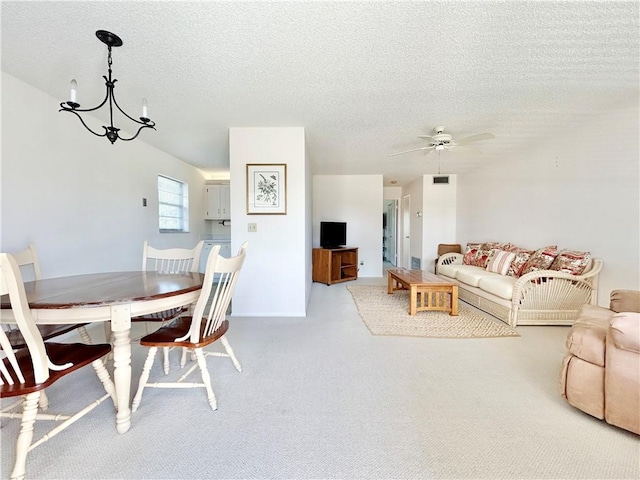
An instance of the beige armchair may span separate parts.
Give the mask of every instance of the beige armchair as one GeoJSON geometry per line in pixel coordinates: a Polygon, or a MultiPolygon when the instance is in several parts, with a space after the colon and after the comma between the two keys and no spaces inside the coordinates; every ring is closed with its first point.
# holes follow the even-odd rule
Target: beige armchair
{"type": "Polygon", "coordinates": [[[616,290],[611,293],[609,309],[592,305],[584,305],[568,334],[566,343],[568,352],[564,359],[561,380],[563,397],[573,406],[601,420],[640,435],[640,291],[616,290]]]}

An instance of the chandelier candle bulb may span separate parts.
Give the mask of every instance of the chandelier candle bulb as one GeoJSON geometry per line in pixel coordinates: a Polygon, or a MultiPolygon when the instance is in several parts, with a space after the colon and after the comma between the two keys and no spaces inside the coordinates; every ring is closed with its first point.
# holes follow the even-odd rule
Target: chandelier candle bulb
{"type": "Polygon", "coordinates": [[[148,99],[144,98],[142,100],[142,118],[148,118],[148,111],[147,104],[147,100],[148,99]]]}
{"type": "Polygon", "coordinates": [[[75,79],[72,79],[70,83],[70,102],[75,103],[76,103],[77,99],[77,83],[75,79]]]}

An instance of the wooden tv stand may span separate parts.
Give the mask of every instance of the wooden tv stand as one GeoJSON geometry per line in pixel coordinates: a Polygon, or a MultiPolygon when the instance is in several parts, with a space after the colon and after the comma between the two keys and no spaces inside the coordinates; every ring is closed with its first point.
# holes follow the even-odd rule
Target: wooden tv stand
{"type": "Polygon", "coordinates": [[[358,267],[358,248],[346,248],[313,248],[312,255],[312,278],[314,282],[324,283],[328,285],[357,279],[358,267]]]}

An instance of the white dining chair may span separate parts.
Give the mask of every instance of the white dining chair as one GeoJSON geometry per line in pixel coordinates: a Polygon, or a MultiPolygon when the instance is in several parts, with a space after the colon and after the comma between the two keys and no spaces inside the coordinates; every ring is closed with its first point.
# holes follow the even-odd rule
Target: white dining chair
{"type": "Polygon", "coordinates": [[[140,344],[150,349],[145,361],[138,388],[132,404],[132,411],[135,412],[140,405],[144,388],[190,388],[201,387],[206,389],[208,401],[213,410],[217,410],[217,404],[206,362],[206,356],[219,354],[203,350],[220,339],[226,351],[225,356],[229,356],[236,367],[240,365],[225,336],[230,324],[226,317],[240,270],[246,257],[247,243],[244,243],[236,256],[228,258],[219,255],[220,245],[215,245],[211,251],[207,260],[204,283],[192,316],[183,316],[141,339],[140,344]],[[178,346],[190,349],[196,357],[196,362],[175,382],[148,382],[154,359],[158,348],[178,346]],[[188,383],[184,381],[196,368],[200,369],[202,382],[188,383]],[[218,282],[214,282],[215,274],[219,274],[218,282]]]}
{"type": "MultiPolygon", "coordinates": [[[[109,397],[115,399],[114,385],[101,359],[111,351],[110,344],[86,344],[82,343],[64,344],[49,342],[45,343],[31,315],[18,263],[10,254],[0,252],[0,294],[4,295],[8,294],[14,318],[26,345],[22,348],[15,348],[10,342],[4,330],[0,330],[0,398],[23,396],[22,412],[15,413],[1,412],[0,417],[7,418],[20,418],[21,424],[16,444],[14,465],[10,479],[23,479],[25,475],[27,455],[30,451],[53,437],[88,413],[109,397]],[[39,399],[44,390],[63,377],[90,364],[94,367],[106,393],[75,414],[68,415],[64,414],[38,413],[39,399]],[[62,422],[34,442],[34,423],[39,420],[62,422]]],[[[74,388],[73,383],[65,383],[65,388],[74,388]]]]}
{"type": "MultiPolygon", "coordinates": [[[[39,280],[42,278],[38,255],[34,243],[29,243],[27,249],[16,253],[12,254],[22,274],[27,273],[35,280],[39,280]]],[[[86,343],[91,343],[91,339],[84,325],[86,324],[61,324],[59,325],[38,325],[37,327],[41,335],[45,341],[50,339],[77,329],[82,341],[86,343]]],[[[25,346],[20,330],[13,325],[4,324],[3,328],[9,340],[14,347],[20,348],[25,346]]]]}
{"type": "MultiPolygon", "coordinates": [[[[12,255],[22,274],[25,273],[35,280],[39,280],[42,278],[38,255],[34,243],[29,243],[27,249],[13,254],[12,255]]],[[[92,343],[91,339],[84,325],[86,324],[78,323],[80,324],[65,324],[37,325],[40,334],[44,341],[57,337],[77,329],[79,335],[83,342],[88,344],[92,343]]],[[[24,348],[26,345],[22,334],[19,328],[13,324],[2,324],[2,328],[10,344],[15,348],[24,348]]],[[[46,411],[48,407],[48,398],[44,390],[39,399],[39,405],[42,410],[46,411]]],[[[7,412],[12,410],[19,406],[21,402],[19,401],[10,405],[5,405],[0,412],[7,412]]]]}
{"type": "MultiPolygon", "coordinates": [[[[179,248],[174,248],[160,249],[153,247],[145,240],[143,247],[142,271],[154,271],[162,273],[184,273],[197,272],[199,267],[200,257],[204,242],[199,241],[193,249],[179,248]]],[[[140,316],[132,317],[131,322],[146,322],[145,325],[146,332],[149,333],[149,323],[158,323],[162,325],[182,315],[188,313],[190,306],[186,306],[140,316]]],[[[165,374],[169,373],[170,366],[169,361],[169,355],[170,347],[163,349],[163,366],[165,374]]]]}

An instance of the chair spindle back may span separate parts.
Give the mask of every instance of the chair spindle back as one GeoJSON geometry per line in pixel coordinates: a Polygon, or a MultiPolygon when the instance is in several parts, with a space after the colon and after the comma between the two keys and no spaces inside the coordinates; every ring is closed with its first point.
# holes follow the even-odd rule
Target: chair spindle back
{"type": "Polygon", "coordinates": [[[178,248],[158,249],[151,246],[145,240],[143,250],[143,256],[142,271],[156,271],[162,273],[185,273],[198,271],[200,256],[204,242],[200,241],[193,249],[178,248]]]}
{"type": "Polygon", "coordinates": [[[199,298],[195,306],[190,333],[191,341],[196,342],[201,335],[202,321],[206,321],[202,336],[207,337],[217,330],[225,319],[227,310],[231,301],[240,270],[245,260],[248,242],[244,242],[236,256],[229,258],[225,258],[219,254],[220,246],[215,244],[208,257],[203,287],[199,298]],[[214,276],[218,276],[218,281],[214,283],[214,276]]]}

